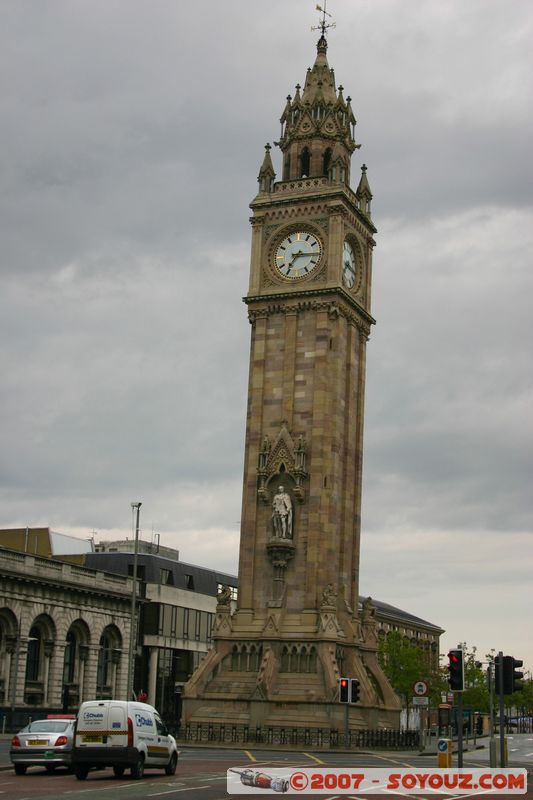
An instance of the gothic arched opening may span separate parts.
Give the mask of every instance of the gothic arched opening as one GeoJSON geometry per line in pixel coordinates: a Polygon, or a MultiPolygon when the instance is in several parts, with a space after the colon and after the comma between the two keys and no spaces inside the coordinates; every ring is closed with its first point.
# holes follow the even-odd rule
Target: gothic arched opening
{"type": "Polygon", "coordinates": [[[309,176],[310,172],[310,150],[305,146],[300,155],[299,160],[300,164],[299,177],[301,178],[309,176]]]}

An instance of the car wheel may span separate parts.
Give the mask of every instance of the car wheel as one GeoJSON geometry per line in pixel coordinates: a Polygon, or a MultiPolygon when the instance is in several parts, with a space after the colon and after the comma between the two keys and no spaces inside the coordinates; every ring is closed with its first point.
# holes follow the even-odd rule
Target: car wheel
{"type": "Polygon", "coordinates": [[[170,776],[175,774],[177,766],[177,754],[174,752],[171,757],[169,763],[165,767],[165,774],[170,776]]]}
{"type": "Polygon", "coordinates": [[[79,766],[74,769],[75,775],[78,780],[84,780],[88,777],[89,768],[84,766],[79,766]]]}
{"type": "Polygon", "coordinates": [[[131,768],[131,774],[133,778],[138,780],[142,778],[144,773],[144,754],[139,754],[138,758],[135,764],[131,768]]]}
{"type": "Polygon", "coordinates": [[[26,765],[19,764],[15,764],[14,766],[14,770],[16,775],[22,775],[26,774],[27,769],[26,765]]]}
{"type": "Polygon", "coordinates": [[[119,778],[123,776],[125,771],[125,767],[123,766],[113,766],[113,770],[115,777],[119,778]]]}

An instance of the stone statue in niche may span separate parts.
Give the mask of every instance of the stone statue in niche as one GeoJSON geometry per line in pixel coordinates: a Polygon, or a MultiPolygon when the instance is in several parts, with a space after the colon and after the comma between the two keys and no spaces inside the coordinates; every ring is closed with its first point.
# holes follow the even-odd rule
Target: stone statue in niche
{"type": "Polygon", "coordinates": [[[277,492],[274,496],[272,503],[272,517],[273,535],[278,538],[285,539],[293,539],[293,518],[292,501],[290,496],[285,490],[284,486],[280,485],[277,492]]]}

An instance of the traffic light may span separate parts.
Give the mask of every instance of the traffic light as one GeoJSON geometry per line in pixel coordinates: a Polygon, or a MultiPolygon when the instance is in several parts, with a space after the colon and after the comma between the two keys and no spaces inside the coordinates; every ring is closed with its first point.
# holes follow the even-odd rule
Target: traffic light
{"type": "Polygon", "coordinates": [[[350,682],[348,678],[339,678],[339,699],[341,703],[347,703],[350,701],[349,694],[349,684],[350,682]]]}
{"type": "Polygon", "coordinates": [[[352,678],[350,681],[350,703],[357,703],[360,698],[360,683],[358,679],[352,678]]]}
{"type": "Polygon", "coordinates": [[[500,686],[502,680],[502,692],[505,696],[521,690],[523,686],[521,679],[523,676],[523,672],[517,670],[517,668],[523,666],[523,660],[515,659],[511,656],[503,656],[503,668],[500,662],[500,656],[495,656],[495,684],[496,692],[500,694],[500,686]],[[500,677],[500,670],[502,670],[502,677],[500,677]]]}
{"type": "Polygon", "coordinates": [[[517,659],[512,658],[512,693],[520,691],[525,687],[521,679],[524,677],[524,673],[521,671],[517,671],[517,667],[518,668],[523,666],[523,660],[517,659]]]}
{"type": "Polygon", "coordinates": [[[455,649],[448,652],[449,666],[449,679],[448,679],[451,690],[456,691],[464,691],[464,654],[462,649],[455,649]]]}
{"type": "MultiPolygon", "coordinates": [[[[494,677],[495,681],[495,688],[496,694],[500,694],[501,680],[501,670],[500,655],[496,656],[495,657],[494,661],[495,673],[494,677]]],[[[506,693],[503,690],[502,693],[506,693]]]]}

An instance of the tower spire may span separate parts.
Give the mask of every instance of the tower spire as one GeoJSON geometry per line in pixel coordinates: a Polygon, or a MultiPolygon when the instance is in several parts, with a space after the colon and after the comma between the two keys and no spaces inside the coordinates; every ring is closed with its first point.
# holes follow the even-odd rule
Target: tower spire
{"type": "Polygon", "coordinates": [[[316,9],[320,12],[320,25],[311,29],[320,31],[320,37],[317,43],[317,54],[313,67],[308,69],[303,89],[298,84],[294,98],[289,96],[281,117],[281,136],[278,144],[283,154],[282,181],[292,180],[304,177],[327,177],[334,183],[350,184],[350,161],[353,151],[359,147],[354,138],[356,121],[348,100],[344,99],[341,86],[337,93],[334,70],[328,65],[326,36],[328,30],[335,26],[326,7],[327,0],[323,0],[323,5],[317,5],[316,9]]]}

